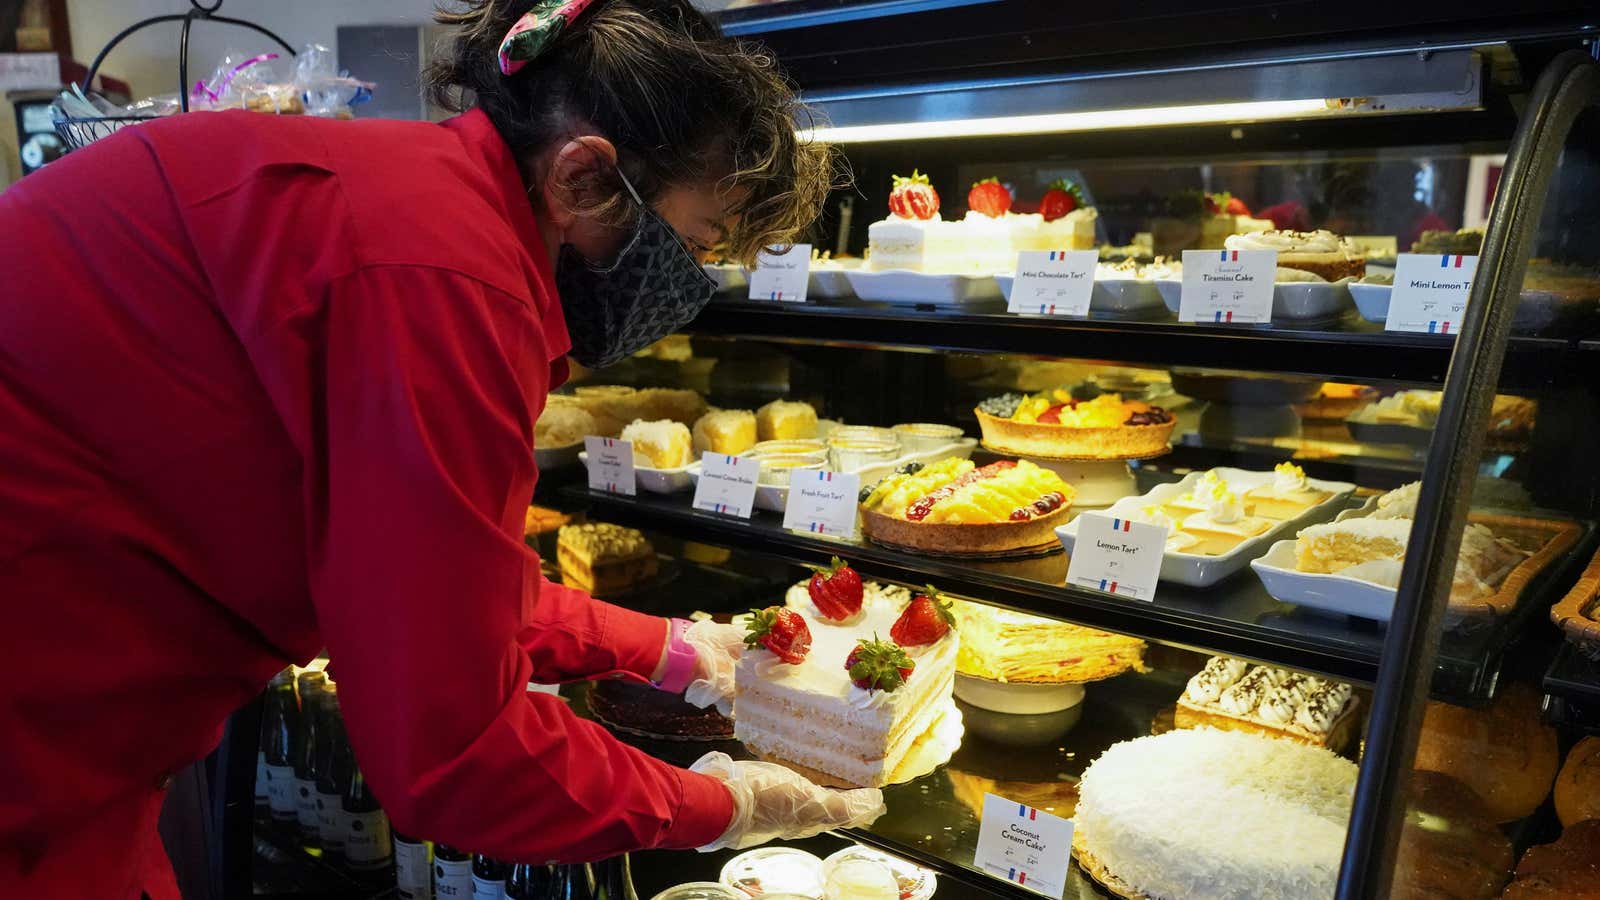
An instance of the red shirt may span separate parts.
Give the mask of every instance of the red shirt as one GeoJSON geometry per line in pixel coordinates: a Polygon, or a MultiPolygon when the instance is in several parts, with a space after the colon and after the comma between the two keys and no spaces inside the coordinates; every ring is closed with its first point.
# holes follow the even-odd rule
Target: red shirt
{"type": "Polygon", "coordinates": [[[525,684],[619,673],[642,679],[659,662],[664,623],[548,583],[520,533],[536,477],[530,439],[549,387],[563,379],[569,343],[546,252],[510,152],[482,113],[443,123],[339,122],[238,112],[194,114],[133,127],[57,162],[0,195],[0,272],[9,285],[0,308],[0,643],[7,695],[0,716],[0,881],[8,897],[176,897],[155,829],[165,778],[213,749],[225,718],[288,662],[307,662],[325,645],[335,667],[351,742],[395,828],[508,860],[595,859],[640,847],[699,847],[721,835],[733,812],[721,783],[671,767],[626,746],[525,684]]]}

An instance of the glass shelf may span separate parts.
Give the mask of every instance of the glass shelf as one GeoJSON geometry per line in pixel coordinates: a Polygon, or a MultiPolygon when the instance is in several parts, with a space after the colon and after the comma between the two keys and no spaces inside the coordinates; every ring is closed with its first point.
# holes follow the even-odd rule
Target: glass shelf
{"type": "MultiPolygon", "coordinates": [[[[1243,657],[1356,682],[1374,681],[1383,644],[1383,625],[1361,618],[1323,615],[1274,600],[1253,572],[1243,571],[1207,589],[1162,584],[1152,602],[1134,602],[1064,584],[1068,557],[1061,553],[1014,561],[975,561],[915,555],[858,539],[852,541],[785,530],[778,514],[758,511],[749,521],[693,510],[690,494],[625,496],[593,492],[577,484],[558,489],[566,505],[586,506],[600,519],[795,563],[820,564],[836,553],[849,559],[863,574],[916,586],[931,582],[940,589],[992,604],[1172,644],[1243,657]]],[[[1536,576],[1517,614],[1492,624],[1446,633],[1441,644],[1433,688],[1437,697],[1468,705],[1479,705],[1493,695],[1506,645],[1528,617],[1548,608],[1551,590],[1569,583],[1594,528],[1587,524],[1576,551],[1536,576]]],[[[1160,475],[1140,470],[1141,490],[1160,475]]]]}
{"type": "MultiPolygon", "coordinates": [[[[695,335],[981,353],[1013,353],[1057,357],[1115,359],[1122,363],[1295,373],[1356,381],[1396,381],[1423,384],[1441,384],[1453,349],[1453,338],[1387,332],[1350,314],[1332,327],[1220,326],[1157,320],[1077,319],[1008,314],[1002,304],[959,309],[856,303],[776,303],[739,300],[725,296],[717,299],[684,330],[695,335]]],[[[1507,390],[1552,384],[1600,350],[1600,342],[1551,337],[1515,336],[1510,339],[1501,382],[1507,390]]]]}

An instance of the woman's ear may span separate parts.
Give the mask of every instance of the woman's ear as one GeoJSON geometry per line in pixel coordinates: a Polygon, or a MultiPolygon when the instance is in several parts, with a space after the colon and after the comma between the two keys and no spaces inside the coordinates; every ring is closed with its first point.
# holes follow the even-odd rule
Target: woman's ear
{"type": "Polygon", "coordinates": [[[615,171],[618,156],[615,146],[607,139],[598,135],[582,135],[568,141],[555,151],[546,170],[547,174],[542,187],[544,213],[561,232],[570,229],[582,210],[592,208],[606,201],[614,191],[615,179],[609,176],[615,171]]]}

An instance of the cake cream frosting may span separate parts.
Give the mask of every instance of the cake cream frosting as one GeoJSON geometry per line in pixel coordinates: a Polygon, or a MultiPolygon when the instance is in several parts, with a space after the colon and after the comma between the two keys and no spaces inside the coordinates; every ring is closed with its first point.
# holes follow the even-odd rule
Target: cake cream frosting
{"type": "Polygon", "coordinates": [[[1281,253],[1338,253],[1342,255],[1357,255],[1358,251],[1353,244],[1327,230],[1304,232],[1285,230],[1270,230],[1230,236],[1225,243],[1227,250],[1269,250],[1281,253]]]}
{"type": "Polygon", "coordinates": [[[1246,733],[1203,729],[1184,729],[1114,744],[1083,772],[1075,815],[1074,849],[1087,869],[1133,895],[1192,900],[1285,900],[1334,895],[1357,772],[1356,765],[1323,748],[1246,733]]]}
{"type": "Polygon", "coordinates": [[[799,764],[855,785],[875,787],[888,783],[914,743],[928,733],[950,705],[960,637],[954,628],[934,644],[905,648],[916,666],[903,685],[892,691],[870,691],[853,685],[843,664],[860,639],[887,639],[894,623],[913,597],[904,587],[865,583],[863,610],[847,624],[835,624],[821,617],[802,581],[789,589],[784,602],[804,619],[813,639],[804,661],[790,666],[764,650],[743,653],[736,672],[735,737],[760,754],[799,764]]]}
{"type": "Polygon", "coordinates": [[[1180,727],[1202,724],[1225,728],[1241,726],[1304,742],[1338,749],[1349,739],[1357,702],[1350,685],[1267,666],[1251,666],[1239,660],[1226,657],[1213,657],[1188,683],[1179,701],[1177,722],[1180,727]]]}

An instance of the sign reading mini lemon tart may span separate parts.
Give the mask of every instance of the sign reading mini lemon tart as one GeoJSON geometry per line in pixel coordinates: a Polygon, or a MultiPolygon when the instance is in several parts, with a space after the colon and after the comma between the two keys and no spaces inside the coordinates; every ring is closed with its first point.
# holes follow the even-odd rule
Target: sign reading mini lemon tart
{"type": "Polygon", "coordinates": [[[1091,400],[1075,400],[1065,388],[1028,395],[1009,393],[984,400],[974,411],[982,430],[984,446],[998,452],[1054,459],[1141,459],[1166,454],[1176,419],[1168,410],[1139,401],[1123,399],[1118,393],[1103,394],[1091,400]]]}
{"type": "Polygon", "coordinates": [[[1400,254],[1397,258],[1393,289],[1385,326],[1386,330],[1451,335],[1458,333],[1478,261],[1477,256],[1428,254],[1400,254]]]}
{"type": "Polygon", "coordinates": [[[860,498],[864,532],[875,542],[923,553],[957,556],[979,556],[1039,550],[1052,546],[1055,526],[1063,523],[1075,493],[1057,474],[1026,461],[1003,460],[980,468],[967,459],[950,459],[926,466],[911,464],[872,487],[860,498]]]}

